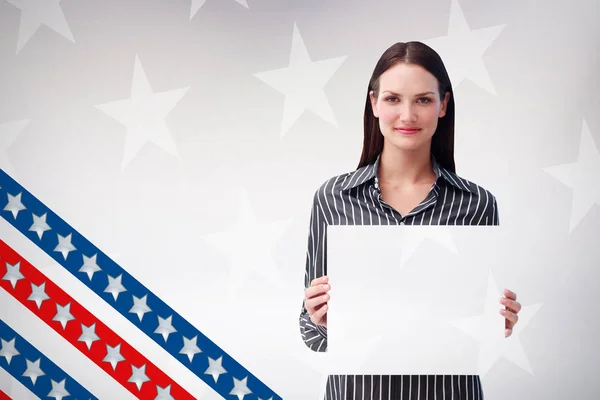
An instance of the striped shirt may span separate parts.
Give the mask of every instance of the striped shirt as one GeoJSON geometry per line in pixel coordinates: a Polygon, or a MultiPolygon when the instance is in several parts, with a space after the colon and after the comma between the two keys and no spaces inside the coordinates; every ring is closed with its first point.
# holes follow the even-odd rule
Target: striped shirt
{"type": "MultiPolygon", "coordinates": [[[[305,288],[309,287],[312,280],[327,274],[326,250],[326,227],[330,225],[499,225],[496,198],[487,190],[449,171],[438,164],[432,154],[432,165],[437,178],[425,199],[409,213],[403,216],[382,200],[377,176],[380,154],[375,162],[352,172],[333,177],[324,182],[315,193],[311,213],[305,276],[305,288]]],[[[484,400],[480,377],[476,375],[377,375],[373,376],[351,375],[332,375],[328,377],[324,400],[385,400],[429,400],[484,400]]],[[[299,320],[301,335],[306,345],[313,351],[322,352],[327,351],[327,328],[313,324],[303,304],[299,320]]]]}

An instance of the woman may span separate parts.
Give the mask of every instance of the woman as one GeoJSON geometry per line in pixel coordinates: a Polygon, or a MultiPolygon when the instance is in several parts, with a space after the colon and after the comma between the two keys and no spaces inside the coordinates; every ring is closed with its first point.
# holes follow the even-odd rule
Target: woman
{"type": "MultiPolygon", "coordinates": [[[[327,277],[326,250],[326,226],[333,225],[383,224],[391,225],[498,225],[497,201],[489,191],[456,175],[453,155],[454,129],[454,103],[452,86],[442,60],[434,50],[420,42],[395,43],[385,51],[376,65],[368,87],[364,118],[364,141],[362,154],[357,170],[327,180],[315,194],[312,208],[305,277],[305,297],[300,318],[300,330],[304,341],[311,350],[322,352],[327,350],[327,315],[330,285],[327,277]]],[[[479,376],[388,376],[381,376],[329,376],[326,388],[325,400],[408,399],[484,399],[479,376]]],[[[510,336],[521,308],[514,293],[505,289],[505,296],[499,302],[507,308],[499,312],[506,317],[505,336],[510,336]]]]}

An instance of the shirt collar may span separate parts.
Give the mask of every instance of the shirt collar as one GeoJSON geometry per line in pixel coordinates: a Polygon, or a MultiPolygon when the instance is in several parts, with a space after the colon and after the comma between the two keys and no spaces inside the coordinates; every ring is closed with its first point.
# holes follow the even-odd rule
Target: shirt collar
{"type": "MultiPolygon", "coordinates": [[[[342,190],[349,190],[365,183],[374,178],[377,185],[377,173],[379,168],[381,153],[380,153],[374,162],[368,165],[364,166],[349,174],[342,185],[342,190]]],[[[476,194],[478,193],[474,185],[448,170],[444,168],[440,165],[432,154],[431,155],[432,166],[436,176],[436,184],[442,179],[453,186],[459,189],[476,194]]]]}

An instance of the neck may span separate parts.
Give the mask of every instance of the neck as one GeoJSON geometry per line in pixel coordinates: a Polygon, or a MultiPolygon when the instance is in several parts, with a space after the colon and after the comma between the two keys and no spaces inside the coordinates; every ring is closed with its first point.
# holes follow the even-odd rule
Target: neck
{"type": "Polygon", "coordinates": [[[386,185],[400,186],[420,184],[430,184],[435,181],[435,173],[431,161],[430,146],[424,146],[423,148],[412,151],[401,150],[394,146],[385,146],[381,154],[378,174],[378,178],[381,184],[386,185]]]}

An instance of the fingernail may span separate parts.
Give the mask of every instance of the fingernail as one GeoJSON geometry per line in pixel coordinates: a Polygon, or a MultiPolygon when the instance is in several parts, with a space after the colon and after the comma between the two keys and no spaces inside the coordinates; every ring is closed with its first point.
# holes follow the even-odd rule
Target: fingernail
{"type": "Polygon", "coordinates": [[[502,309],[501,308],[500,312],[503,316],[504,315],[506,314],[506,310],[502,309]]]}

